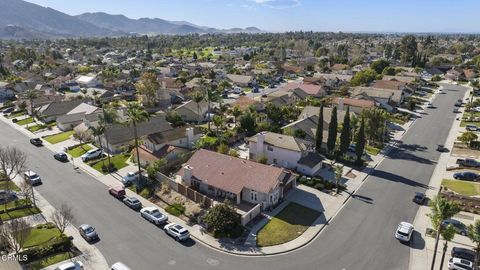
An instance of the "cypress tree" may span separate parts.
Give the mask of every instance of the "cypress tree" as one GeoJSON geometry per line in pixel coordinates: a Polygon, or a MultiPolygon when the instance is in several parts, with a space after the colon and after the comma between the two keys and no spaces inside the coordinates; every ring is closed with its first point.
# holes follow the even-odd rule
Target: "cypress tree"
{"type": "Polygon", "coordinates": [[[351,131],[350,120],[349,106],[347,106],[347,108],[346,113],[344,117],[342,129],[340,137],[340,154],[343,155],[346,153],[350,144],[351,131]]]}
{"type": "Polygon", "coordinates": [[[357,158],[357,163],[359,163],[361,162],[365,147],[366,140],[365,137],[365,126],[364,119],[362,116],[361,123],[361,124],[357,135],[355,149],[356,154],[357,158]]]}
{"type": "Polygon", "coordinates": [[[323,120],[324,122],[323,111],[324,110],[323,103],[320,107],[319,117],[317,125],[317,128],[315,136],[316,143],[315,147],[316,147],[315,149],[317,153],[321,153],[322,149],[323,133],[323,120]]]}
{"type": "Polygon", "coordinates": [[[329,152],[331,153],[335,148],[337,136],[337,129],[338,125],[337,116],[337,107],[335,107],[332,109],[332,113],[329,125],[328,133],[327,146],[329,152]]]}

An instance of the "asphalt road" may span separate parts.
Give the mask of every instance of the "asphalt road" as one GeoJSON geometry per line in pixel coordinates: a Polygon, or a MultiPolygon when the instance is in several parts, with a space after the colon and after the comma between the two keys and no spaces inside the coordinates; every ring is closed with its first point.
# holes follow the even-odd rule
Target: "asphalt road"
{"type": "Polygon", "coordinates": [[[73,206],[76,216],[76,224],[87,223],[94,225],[99,233],[101,240],[95,244],[105,256],[110,264],[120,260],[136,270],[161,269],[244,269],[255,270],[274,269],[297,270],[324,269],[365,269],[374,270],[399,269],[403,270],[408,268],[410,248],[422,248],[424,243],[418,233],[410,247],[400,243],[392,236],[400,220],[412,222],[419,207],[411,202],[413,192],[426,189],[439,156],[435,149],[437,144],[444,144],[455,115],[452,111],[455,102],[464,96],[466,88],[451,85],[443,94],[437,96],[433,103],[436,108],[430,109],[416,121],[400,143],[376,169],[357,193],[356,197],[350,200],[343,209],[311,244],[299,250],[285,255],[255,258],[233,256],[212,250],[192,240],[186,244],[177,243],[161,230],[141,218],[138,213],[127,208],[107,194],[106,186],[84,173],[76,173],[70,163],[64,164],[55,161],[48,149],[35,147],[29,144],[26,136],[0,121],[0,145],[16,145],[28,154],[30,167],[42,176],[44,184],[36,188],[52,205],[57,206],[64,202],[73,206]]]}

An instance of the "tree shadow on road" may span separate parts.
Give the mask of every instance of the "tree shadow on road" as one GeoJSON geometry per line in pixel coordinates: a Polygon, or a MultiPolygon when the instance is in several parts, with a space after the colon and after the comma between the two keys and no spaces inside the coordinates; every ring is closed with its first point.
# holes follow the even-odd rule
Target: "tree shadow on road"
{"type": "Polygon", "coordinates": [[[372,176],[373,176],[386,180],[394,182],[402,183],[410,186],[423,188],[427,189],[431,188],[429,186],[410,179],[404,177],[400,175],[394,174],[393,173],[379,170],[375,170],[372,174],[372,176]]]}
{"type": "Polygon", "coordinates": [[[407,160],[423,164],[433,165],[435,162],[429,159],[418,156],[414,154],[412,150],[411,150],[407,148],[415,149],[414,151],[424,152],[426,149],[426,147],[420,146],[410,145],[406,145],[402,144],[402,145],[395,147],[386,157],[390,159],[407,160]]]}

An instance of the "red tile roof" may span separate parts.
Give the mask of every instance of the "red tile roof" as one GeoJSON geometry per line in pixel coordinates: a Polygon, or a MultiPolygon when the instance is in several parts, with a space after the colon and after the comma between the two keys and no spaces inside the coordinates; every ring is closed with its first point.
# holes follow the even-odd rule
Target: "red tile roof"
{"type": "MultiPolygon", "coordinates": [[[[192,177],[196,178],[208,185],[230,192],[237,194],[241,192],[244,187],[263,193],[268,193],[277,187],[285,177],[285,174],[292,174],[281,168],[266,165],[251,161],[233,157],[215,152],[209,151],[204,149],[200,149],[185,163],[192,168],[192,177]]],[[[177,173],[183,177],[184,170],[183,168],[177,173]]]]}
{"type": "MultiPolygon", "coordinates": [[[[371,100],[366,100],[350,98],[342,98],[343,100],[343,104],[346,105],[354,107],[370,108],[375,106],[375,102],[371,100]]],[[[339,102],[340,98],[336,97],[332,99],[332,104],[339,104],[339,102]]]]}
{"type": "Polygon", "coordinates": [[[396,90],[400,90],[401,87],[406,85],[404,84],[406,83],[402,82],[393,80],[378,80],[371,86],[374,88],[387,89],[396,90]]]}
{"type": "Polygon", "coordinates": [[[295,89],[298,88],[299,88],[309,95],[317,95],[321,94],[322,90],[322,86],[318,85],[311,84],[293,83],[287,83],[287,84],[283,86],[280,90],[290,91],[295,89]]]}

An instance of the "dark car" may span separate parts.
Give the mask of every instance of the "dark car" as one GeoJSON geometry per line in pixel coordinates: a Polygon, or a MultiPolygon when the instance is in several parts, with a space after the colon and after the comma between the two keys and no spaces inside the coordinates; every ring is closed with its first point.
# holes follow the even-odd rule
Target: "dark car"
{"type": "Polygon", "coordinates": [[[467,249],[459,247],[453,247],[451,251],[451,255],[452,257],[464,259],[472,262],[476,262],[476,254],[474,251],[467,249]]]}
{"type": "Polygon", "coordinates": [[[416,192],[413,198],[413,201],[416,203],[423,205],[426,199],[426,195],[424,193],[416,192]]]}
{"type": "Polygon", "coordinates": [[[69,160],[67,154],[64,152],[58,152],[54,154],[54,158],[59,161],[63,162],[67,162],[69,160]]]}
{"type": "Polygon", "coordinates": [[[479,178],[479,175],[473,172],[458,172],[453,175],[454,179],[460,180],[475,181],[479,178]]]}
{"type": "Polygon", "coordinates": [[[43,141],[39,138],[32,138],[31,140],[30,138],[30,143],[33,145],[37,146],[41,146],[43,145],[43,141]]]}
{"type": "Polygon", "coordinates": [[[136,210],[138,210],[142,208],[142,204],[137,198],[133,197],[127,197],[123,199],[124,204],[128,206],[130,208],[136,210]]]}
{"type": "Polygon", "coordinates": [[[468,230],[466,225],[459,221],[454,219],[447,219],[442,222],[441,225],[446,227],[447,226],[451,224],[455,229],[458,234],[466,236],[468,234],[468,230]]]}
{"type": "Polygon", "coordinates": [[[443,145],[439,144],[438,146],[437,144],[437,149],[435,149],[439,152],[448,152],[448,148],[447,148],[443,145]]]}
{"type": "Polygon", "coordinates": [[[14,107],[11,107],[7,108],[2,111],[4,114],[8,114],[14,111],[16,109],[14,107]]]}

